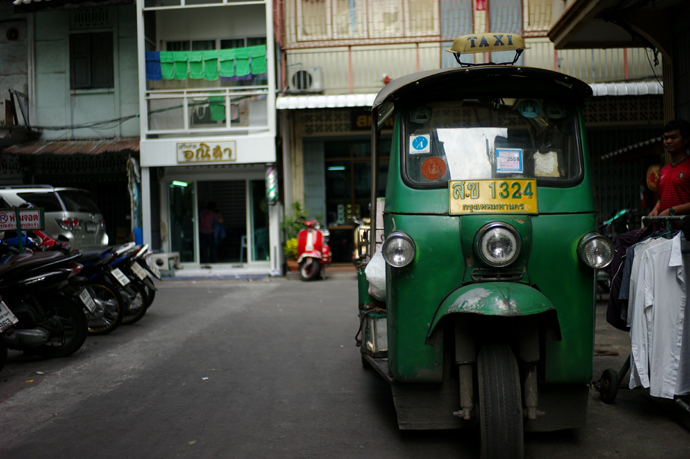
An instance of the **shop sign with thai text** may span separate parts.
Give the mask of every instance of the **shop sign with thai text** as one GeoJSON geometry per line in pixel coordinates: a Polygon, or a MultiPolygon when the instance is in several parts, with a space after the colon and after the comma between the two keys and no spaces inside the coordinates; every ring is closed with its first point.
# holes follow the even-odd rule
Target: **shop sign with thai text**
{"type": "MultiPolygon", "coordinates": [[[[39,208],[35,208],[31,209],[20,209],[20,222],[22,230],[39,230],[44,229],[44,210],[39,208]]],[[[0,209],[0,231],[10,231],[17,230],[16,210],[12,209],[0,209]]]]}
{"type": "Polygon", "coordinates": [[[224,142],[193,142],[177,143],[177,163],[195,163],[236,161],[237,157],[236,146],[236,141],[228,141],[224,142]]]}

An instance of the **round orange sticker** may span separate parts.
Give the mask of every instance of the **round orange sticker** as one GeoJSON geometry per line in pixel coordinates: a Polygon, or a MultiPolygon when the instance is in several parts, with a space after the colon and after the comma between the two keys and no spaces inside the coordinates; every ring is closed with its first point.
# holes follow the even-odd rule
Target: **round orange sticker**
{"type": "Polygon", "coordinates": [[[421,172],[424,177],[429,180],[437,180],[444,176],[447,168],[445,161],[440,158],[436,157],[432,157],[427,159],[422,163],[421,168],[421,172]]]}

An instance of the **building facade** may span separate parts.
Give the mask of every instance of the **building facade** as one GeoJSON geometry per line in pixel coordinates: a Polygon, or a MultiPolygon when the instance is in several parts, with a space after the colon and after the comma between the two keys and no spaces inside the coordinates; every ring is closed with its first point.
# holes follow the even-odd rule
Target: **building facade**
{"type": "Polygon", "coordinates": [[[4,41],[0,46],[0,54],[3,64],[0,79],[0,91],[11,108],[5,121],[6,135],[2,153],[5,184],[49,184],[57,186],[72,186],[89,190],[105,217],[110,242],[130,240],[133,234],[133,224],[136,207],[131,205],[131,181],[127,172],[137,163],[139,146],[138,98],[136,58],[136,16],[132,2],[75,2],[56,1],[52,2],[11,4],[3,3],[1,27],[4,41]]]}
{"type": "MultiPolygon", "coordinates": [[[[557,50],[546,35],[553,21],[552,0],[383,0],[341,1],[282,0],[277,2],[276,18],[282,32],[275,35],[281,50],[280,69],[281,91],[277,104],[279,114],[284,172],[285,203],[301,201],[314,217],[320,217],[330,230],[334,262],[350,262],[352,255],[352,236],[356,218],[368,217],[370,170],[370,120],[367,113],[377,92],[391,80],[410,73],[458,66],[453,56],[445,51],[458,36],[489,31],[521,34],[529,46],[517,64],[563,72],[592,84],[596,95],[587,105],[592,157],[599,157],[611,148],[642,140],[662,123],[660,110],[645,111],[641,106],[660,108],[661,86],[654,81],[661,68],[644,48],[597,50],[557,50]]],[[[636,185],[627,194],[611,202],[605,200],[602,215],[637,195],[636,185]]],[[[476,63],[506,61],[508,56],[487,53],[475,55],[476,63]]],[[[385,153],[380,163],[380,185],[385,186],[387,163],[385,153]]],[[[608,192],[609,183],[602,183],[608,192]]]]}
{"type": "Polygon", "coordinates": [[[266,197],[266,173],[274,169],[276,160],[275,72],[272,3],[268,1],[235,2],[224,0],[137,0],[136,5],[141,144],[140,142],[144,241],[163,251],[179,253],[182,266],[223,266],[229,268],[244,267],[264,272],[280,270],[282,252],[279,248],[280,206],[270,205],[266,197]],[[204,211],[212,207],[223,217],[222,225],[216,227],[212,239],[213,247],[205,243],[208,225],[200,226],[204,211]]]}

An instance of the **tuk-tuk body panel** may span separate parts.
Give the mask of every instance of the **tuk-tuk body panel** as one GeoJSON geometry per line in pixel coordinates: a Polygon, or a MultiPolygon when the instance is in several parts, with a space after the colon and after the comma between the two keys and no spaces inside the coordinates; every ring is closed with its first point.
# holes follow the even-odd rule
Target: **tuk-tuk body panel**
{"type": "Polygon", "coordinates": [[[561,329],[562,340],[558,341],[546,340],[545,351],[545,382],[591,382],[594,343],[595,293],[595,272],[580,260],[576,250],[583,235],[595,230],[595,214],[574,215],[551,215],[541,216],[532,220],[535,234],[539,234],[540,244],[548,250],[532,250],[528,266],[531,281],[553,304],[556,308],[561,329]]]}
{"type": "Polygon", "coordinates": [[[460,285],[465,268],[460,237],[460,218],[445,216],[386,215],[384,221],[386,234],[395,229],[406,233],[414,239],[417,249],[415,262],[403,268],[392,268],[387,265],[387,288],[386,299],[388,318],[389,371],[396,380],[411,382],[438,382],[442,381],[443,357],[443,339],[427,344],[427,334],[437,308],[449,291],[460,285]]]}

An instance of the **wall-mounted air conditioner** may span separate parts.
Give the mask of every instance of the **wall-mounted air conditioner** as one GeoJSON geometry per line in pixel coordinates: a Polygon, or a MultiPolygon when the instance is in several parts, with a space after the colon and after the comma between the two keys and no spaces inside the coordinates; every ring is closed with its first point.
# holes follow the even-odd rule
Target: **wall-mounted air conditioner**
{"type": "Polygon", "coordinates": [[[311,67],[295,66],[288,69],[288,89],[292,92],[318,92],[323,91],[321,67],[311,67]]]}

